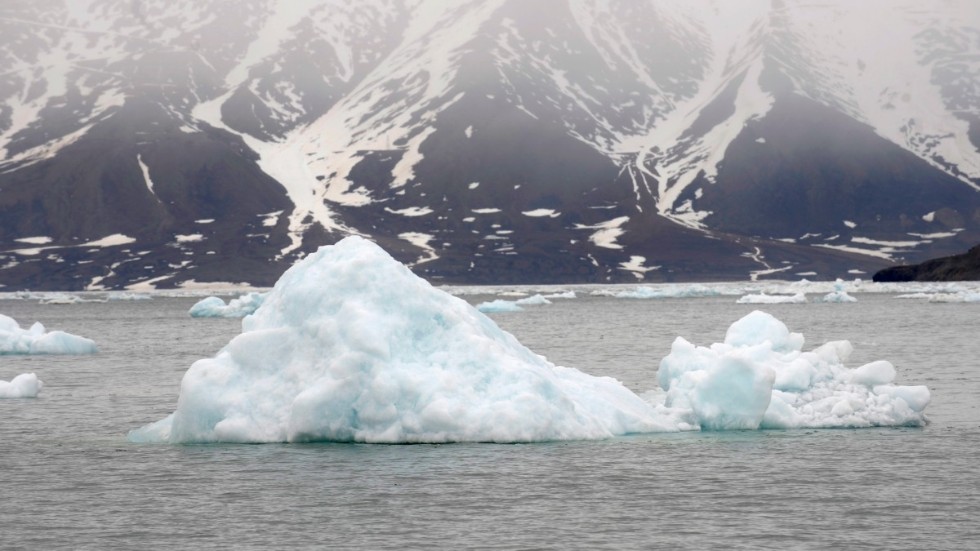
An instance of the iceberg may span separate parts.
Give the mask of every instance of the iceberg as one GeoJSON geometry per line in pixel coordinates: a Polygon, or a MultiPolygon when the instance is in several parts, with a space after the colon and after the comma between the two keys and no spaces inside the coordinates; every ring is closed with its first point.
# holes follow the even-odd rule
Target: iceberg
{"type": "Polygon", "coordinates": [[[207,317],[240,318],[254,313],[261,305],[265,298],[265,293],[252,292],[230,300],[227,304],[220,298],[215,296],[207,297],[194,304],[189,310],[189,314],[196,318],[207,317]]]}
{"type": "Polygon", "coordinates": [[[326,441],[391,443],[451,442],[521,442],[602,438],[633,433],[675,430],[669,418],[658,417],[651,405],[614,380],[555,365],[530,350],[465,301],[431,286],[370,241],[353,235],[311,254],[286,271],[255,313],[242,320],[243,330],[214,357],[195,361],[182,379],[176,410],[166,418],[130,432],[129,439],[135,442],[293,442],[326,441]]]}
{"type": "Polygon", "coordinates": [[[802,350],[804,339],[800,333],[791,333],[783,323],[767,313],[756,310],[731,325],[723,342],[700,348],[680,337],[674,340],[670,354],[661,361],[658,378],[661,388],[666,391],[665,406],[676,411],[682,420],[707,430],[870,427],[875,426],[923,426],[927,421],[923,411],[931,399],[926,386],[898,386],[893,384],[896,373],[894,366],[882,359],[851,370],[843,363],[854,349],[848,341],[832,341],[806,353],[802,350]]]}
{"type": "Polygon", "coordinates": [[[22,329],[15,320],[0,313],[0,355],[29,354],[91,354],[97,352],[96,344],[92,340],[60,331],[46,332],[45,328],[40,322],[36,322],[28,329],[22,329]]]}
{"type": "Polygon", "coordinates": [[[42,381],[37,378],[36,374],[32,373],[25,373],[14,377],[10,382],[6,381],[0,380],[0,398],[35,398],[43,385],[42,381]]]}
{"type": "Polygon", "coordinates": [[[254,313],[242,319],[242,332],[213,357],[198,360],[185,372],[173,414],[129,432],[130,442],[240,442],[244,443],[329,441],[384,443],[521,442],[608,438],[621,435],[670,431],[816,427],[921,426],[927,422],[923,412],[931,397],[925,386],[895,386],[895,368],[883,360],[852,369],[842,365],[853,347],[845,341],[832,342],[804,353],[804,339],[771,315],[756,310],[731,325],[723,342],[700,348],[678,336],[656,373],[661,389],[639,397],[614,378],[592,376],[572,368],[557,366],[529,350],[468,302],[431,286],[370,241],[354,236],[318,250],[287,270],[254,313]]]}
{"type": "Polygon", "coordinates": [[[844,283],[841,279],[837,279],[834,285],[834,290],[822,297],[821,302],[830,303],[846,303],[857,302],[857,299],[847,293],[844,287],[844,283]]]}

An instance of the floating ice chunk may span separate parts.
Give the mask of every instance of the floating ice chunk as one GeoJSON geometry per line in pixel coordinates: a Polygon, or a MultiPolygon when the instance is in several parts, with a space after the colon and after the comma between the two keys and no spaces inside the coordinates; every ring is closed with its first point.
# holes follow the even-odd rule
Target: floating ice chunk
{"type": "Polygon", "coordinates": [[[188,313],[193,317],[209,317],[240,318],[254,313],[262,303],[265,298],[265,293],[252,292],[230,300],[227,305],[220,297],[211,296],[201,300],[192,306],[188,313]]]}
{"type": "Polygon", "coordinates": [[[25,373],[16,376],[10,382],[0,380],[0,398],[33,398],[37,396],[43,385],[42,381],[37,378],[36,374],[32,373],[25,373]]]}
{"type": "Polygon", "coordinates": [[[549,294],[544,296],[544,298],[551,299],[575,299],[577,296],[575,291],[566,291],[564,292],[558,292],[549,294]]]}
{"type": "Polygon", "coordinates": [[[661,361],[658,377],[661,387],[667,391],[665,405],[690,423],[703,429],[895,426],[899,425],[920,426],[926,423],[924,411],[930,400],[929,390],[923,386],[897,386],[891,384],[895,376],[894,366],[884,361],[873,362],[850,370],[842,364],[852,350],[850,343],[843,341],[829,343],[809,352],[802,351],[803,335],[790,332],[783,323],[770,315],[756,311],[736,322],[729,330],[724,343],[717,343],[708,348],[698,347],[679,337],[675,340],[670,354],[661,361]]]}
{"type": "Polygon", "coordinates": [[[256,313],[243,319],[243,332],[212,358],[195,361],[183,378],[176,410],[170,417],[131,432],[131,441],[212,442],[356,441],[393,443],[471,441],[512,442],[602,438],[630,433],[676,430],[676,424],[614,379],[589,376],[574,369],[557,367],[528,349],[465,301],[432,287],[368,240],[350,236],[303,259],[284,273],[256,313]]]}
{"type": "Polygon", "coordinates": [[[22,329],[15,320],[7,316],[0,314],[0,355],[9,354],[89,354],[97,352],[97,347],[92,340],[60,331],[46,332],[44,327],[40,322],[36,322],[28,329],[22,329]]]}
{"type": "Polygon", "coordinates": [[[807,301],[804,293],[800,292],[793,295],[771,295],[764,293],[746,295],[739,298],[736,302],[739,304],[797,304],[806,303],[807,301]]]}
{"type": "Polygon", "coordinates": [[[484,313],[520,312],[524,310],[516,302],[502,299],[497,299],[495,300],[481,303],[476,306],[477,310],[484,313]]]}
{"type": "Polygon", "coordinates": [[[845,291],[834,291],[823,296],[819,301],[826,303],[848,303],[857,302],[857,299],[850,295],[845,291]]]}
{"type": "Polygon", "coordinates": [[[517,300],[516,304],[520,306],[531,305],[548,305],[552,302],[540,294],[535,294],[535,295],[517,300]]]}
{"type": "Polygon", "coordinates": [[[823,296],[820,302],[831,303],[844,303],[857,302],[857,299],[847,293],[844,288],[844,283],[841,279],[837,279],[834,285],[834,291],[823,296]]]}

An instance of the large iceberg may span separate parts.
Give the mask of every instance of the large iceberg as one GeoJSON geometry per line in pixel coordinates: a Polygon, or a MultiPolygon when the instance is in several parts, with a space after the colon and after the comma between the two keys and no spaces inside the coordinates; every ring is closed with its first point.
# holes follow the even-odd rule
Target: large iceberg
{"type": "Polygon", "coordinates": [[[15,320],[0,313],[0,355],[25,354],[89,354],[97,352],[97,347],[92,340],[60,331],[46,332],[45,328],[40,322],[36,322],[28,329],[22,329],[15,320]]]}
{"type": "Polygon", "coordinates": [[[802,351],[803,339],[769,314],[755,311],[732,325],[724,342],[700,348],[679,337],[657,373],[662,390],[639,397],[613,378],[591,376],[574,369],[557,366],[529,350],[466,301],[435,289],[368,240],[352,236],[314,253],[287,270],[254,314],[242,319],[243,331],[214,357],[194,362],[183,378],[174,414],[129,433],[133,442],[288,442],[329,441],[395,443],[478,441],[485,442],[518,442],[605,438],[624,434],[687,430],[923,425],[930,392],[924,387],[894,386],[895,368],[887,362],[874,362],[853,370],[842,365],[852,347],[844,341],[830,343],[809,352],[802,351]]]}
{"type": "Polygon", "coordinates": [[[16,376],[10,382],[6,381],[0,380],[0,398],[35,398],[43,385],[34,373],[25,373],[16,376]]]}
{"type": "Polygon", "coordinates": [[[476,441],[513,442],[603,438],[631,433],[672,430],[670,419],[657,417],[652,406],[613,379],[594,377],[573,369],[555,366],[526,348],[465,301],[434,288],[366,239],[351,236],[334,245],[321,248],[286,271],[255,313],[243,319],[243,331],[214,357],[194,362],[182,380],[176,411],[164,419],[129,433],[131,441],[206,442],[268,442],[347,441],[390,443],[476,441]]]}
{"type": "Polygon", "coordinates": [[[194,304],[189,311],[190,316],[198,318],[205,317],[240,318],[254,313],[261,305],[265,298],[265,293],[251,292],[236,298],[232,299],[226,304],[221,298],[214,296],[207,297],[194,304]]]}

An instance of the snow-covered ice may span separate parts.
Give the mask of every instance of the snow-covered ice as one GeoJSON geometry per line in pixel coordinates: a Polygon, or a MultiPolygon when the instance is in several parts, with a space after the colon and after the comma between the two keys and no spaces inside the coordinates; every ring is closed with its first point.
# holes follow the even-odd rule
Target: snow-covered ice
{"type": "Polygon", "coordinates": [[[0,355],[27,354],[91,354],[97,351],[96,345],[92,340],[60,331],[46,332],[45,328],[40,322],[36,322],[28,329],[22,329],[15,320],[0,313],[0,355]]]}
{"type": "Polygon", "coordinates": [[[265,297],[265,293],[251,292],[236,298],[232,299],[226,304],[221,298],[214,296],[207,297],[197,302],[190,308],[189,313],[192,317],[200,318],[205,317],[240,318],[254,313],[261,305],[265,297]]]}
{"type": "Polygon", "coordinates": [[[807,352],[803,352],[804,337],[798,333],[791,333],[783,323],[767,313],[754,311],[730,326],[723,343],[716,343],[708,347],[698,347],[678,336],[669,354],[661,362],[657,381],[666,392],[666,407],[677,409],[681,418],[704,429],[717,430],[771,428],[892,426],[897,425],[919,426],[927,423],[923,412],[931,397],[926,386],[897,386],[892,384],[896,375],[894,367],[888,361],[876,361],[854,369],[845,368],[844,363],[854,347],[847,341],[833,341],[807,352]]]}
{"type": "Polygon", "coordinates": [[[803,338],[770,315],[756,310],[730,326],[725,342],[699,348],[678,336],[657,377],[662,388],[639,397],[613,378],[591,376],[575,369],[557,366],[531,351],[465,301],[429,285],[368,240],[352,236],[304,258],[285,273],[254,314],[243,319],[243,331],[214,357],[196,361],[184,376],[174,414],[129,433],[133,442],[273,442],[346,441],[392,443],[479,441],[516,442],[605,438],[619,435],[667,431],[813,427],[850,427],[924,424],[929,392],[925,386],[895,386],[895,368],[882,360],[852,370],[843,365],[852,347],[845,341],[832,342],[804,353],[803,338]]]}
{"type": "Polygon", "coordinates": [[[0,380],[0,398],[33,398],[37,396],[43,385],[42,381],[37,378],[36,374],[32,373],[25,373],[15,376],[10,382],[6,381],[0,380]]]}
{"type": "Polygon", "coordinates": [[[196,361],[183,377],[176,411],[169,417],[129,433],[132,441],[207,442],[361,441],[366,442],[536,441],[603,438],[615,435],[673,429],[668,419],[655,417],[651,406],[614,379],[594,377],[573,369],[555,366],[526,348],[466,302],[433,287],[368,240],[350,236],[303,259],[282,276],[256,313],[243,319],[243,331],[213,358],[196,361]]]}

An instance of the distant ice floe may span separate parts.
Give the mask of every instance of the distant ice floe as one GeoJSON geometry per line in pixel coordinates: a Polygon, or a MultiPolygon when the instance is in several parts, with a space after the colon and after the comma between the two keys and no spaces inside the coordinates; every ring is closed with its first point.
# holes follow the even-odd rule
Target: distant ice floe
{"type": "Polygon", "coordinates": [[[761,293],[759,294],[751,294],[740,297],[736,302],[739,304],[799,304],[808,303],[804,293],[797,293],[793,295],[772,295],[761,293]]]}
{"type": "MultiPolygon", "coordinates": [[[[523,310],[522,306],[538,306],[552,304],[551,300],[540,294],[513,300],[498,299],[491,301],[479,303],[476,307],[478,311],[485,313],[519,312],[523,310]]],[[[568,298],[567,294],[555,298],[568,298]]]]}
{"type": "Polygon", "coordinates": [[[895,368],[882,360],[851,370],[843,365],[852,347],[845,341],[831,342],[807,353],[802,350],[804,339],[767,313],[755,311],[730,326],[724,342],[700,348],[679,337],[661,363],[658,378],[662,389],[640,397],[612,378],[591,376],[575,369],[557,366],[532,352],[465,301],[433,287],[365,238],[349,237],[301,260],[283,275],[255,313],[243,319],[243,331],[212,358],[196,361],[184,375],[175,413],[129,433],[132,442],[289,442],[328,441],[394,443],[435,442],[522,442],[606,438],[619,435],[668,431],[814,427],[918,426],[927,422],[923,412],[931,397],[926,386],[894,386],[895,368]]]}
{"type": "Polygon", "coordinates": [[[502,299],[496,299],[491,301],[482,302],[476,305],[477,310],[483,313],[494,313],[517,312],[523,311],[523,308],[514,301],[502,299]]]}
{"type": "Polygon", "coordinates": [[[820,300],[820,302],[829,303],[848,303],[857,302],[857,299],[850,295],[844,289],[844,282],[839,279],[835,283],[835,287],[833,291],[823,296],[820,300]]]}
{"type": "Polygon", "coordinates": [[[6,381],[0,380],[0,398],[36,398],[43,385],[42,381],[33,373],[25,373],[16,376],[10,382],[6,381]]]}
{"type": "Polygon", "coordinates": [[[189,311],[190,317],[201,318],[211,317],[228,318],[241,318],[255,312],[261,306],[267,293],[251,292],[236,298],[232,299],[226,304],[221,298],[214,296],[207,297],[194,304],[189,311]]]}
{"type": "Polygon", "coordinates": [[[592,296],[611,296],[617,298],[646,299],[675,298],[687,298],[717,296],[720,292],[705,285],[699,284],[690,284],[686,285],[674,285],[653,287],[649,286],[641,286],[630,289],[598,289],[591,292],[592,296]]]}
{"type": "Polygon", "coordinates": [[[47,332],[41,322],[36,322],[28,329],[22,329],[15,320],[7,316],[0,314],[0,355],[55,354],[91,354],[97,352],[97,347],[92,340],[60,331],[47,332]]]}
{"type": "Polygon", "coordinates": [[[936,293],[926,292],[903,294],[895,297],[901,299],[918,299],[936,303],[980,303],[980,291],[960,291],[958,292],[940,292],[936,293]]]}

